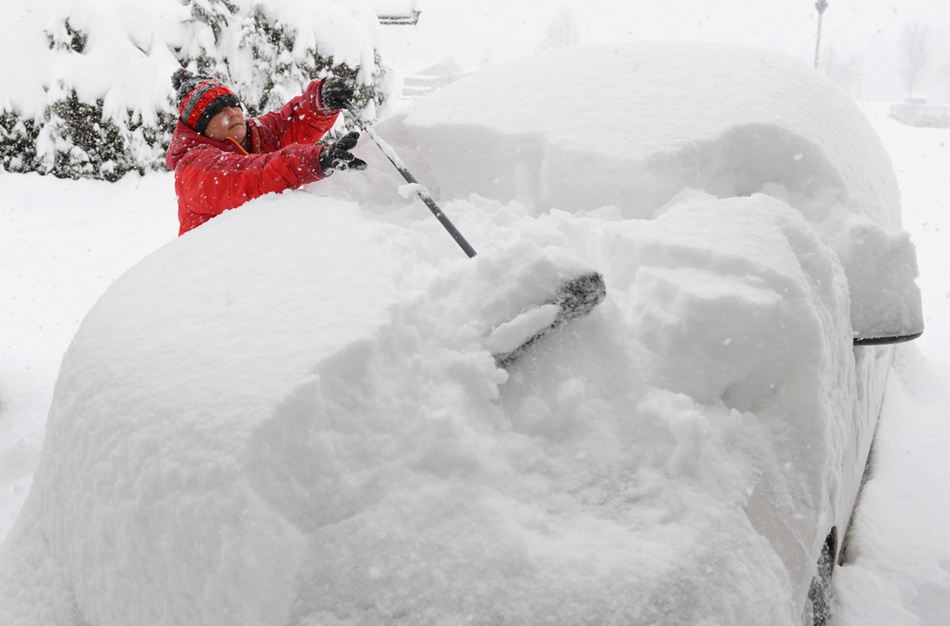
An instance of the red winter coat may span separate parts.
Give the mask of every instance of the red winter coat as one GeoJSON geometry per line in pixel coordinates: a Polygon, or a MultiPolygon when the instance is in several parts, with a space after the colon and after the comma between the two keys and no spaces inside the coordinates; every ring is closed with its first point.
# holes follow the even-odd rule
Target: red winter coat
{"type": "Polygon", "coordinates": [[[212,140],[179,121],[166,154],[166,164],[175,174],[175,188],[179,203],[180,235],[226,211],[269,192],[280,192],[322,179],[325,175],[318,162],[322,146],[315,145],[334,124],[340,112],[322,108],[319,95],[321,81],[313,81],[302,95],[291,100],[278,112],[270,112],[247,121],[247,135],[242,146],[231,140],[212,140]]]}

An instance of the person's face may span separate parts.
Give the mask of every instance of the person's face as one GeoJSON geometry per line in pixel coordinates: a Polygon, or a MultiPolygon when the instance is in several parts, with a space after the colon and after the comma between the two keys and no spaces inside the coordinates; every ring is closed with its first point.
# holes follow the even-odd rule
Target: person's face
{"type": "Polygon", "coordinates": [[[226,107],[216,115],[212,119],[207,126],[204,134],[208,137],[215,140],[223,140],[230,137],[240,143],[244,140],[247,131],[243,111],[240,107],[226,107]]]}

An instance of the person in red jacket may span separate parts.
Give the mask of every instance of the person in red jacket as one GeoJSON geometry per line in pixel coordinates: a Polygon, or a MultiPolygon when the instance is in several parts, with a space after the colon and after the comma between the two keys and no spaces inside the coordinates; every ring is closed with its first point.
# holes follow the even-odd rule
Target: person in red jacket
{"type": "Polygon", "coordinates": [[[239,99],[232,90],[215,78],[195,75],[183,68],[173,74],[172,83],[177,95],[179,118],[166,155],[166,164],[175,174],[175,188],[179,206],[180,236],[225,211],[270,192],[281,192],[325,178],[334,170],[365,169],[367,164],[350,153],[357,143],[359,132],[351,132],[331,146],[317,144],[334,124],[344,103],[353,96],[352,89],[341,79],[332,77],[311,82],[302,95],[293,98],[280,110],[246,121],[239,99]]]}

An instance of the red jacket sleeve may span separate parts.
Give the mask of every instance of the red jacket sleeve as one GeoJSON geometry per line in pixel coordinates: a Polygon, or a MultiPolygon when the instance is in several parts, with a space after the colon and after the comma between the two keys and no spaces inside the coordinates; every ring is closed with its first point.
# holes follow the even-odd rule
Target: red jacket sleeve
{"type": "Polygon", "coordinates": [[[267,193],[280,192],[319,180],[325,177],[319,164],[319,156],[323,146],[294,144],[271,153],[248,155],[225,151],[209,145],[195,146],[180,160],[176,168],[175,185],[179,200],[180,233],[184,233],[217,215],[267,193]]]}
{"type": "Polygon", "coordinates": [[[318,80],[310,83],[303,94],[291,100],[278,111],[273,111],[253,119],[251,123],[255,125],[262,145],[253,147],[255,152],[269,152],[297,143],[316,143],[332,128],[339,115],[339,111],[324,109],[320,96],[320,90],[323,80],[318,80]]]}

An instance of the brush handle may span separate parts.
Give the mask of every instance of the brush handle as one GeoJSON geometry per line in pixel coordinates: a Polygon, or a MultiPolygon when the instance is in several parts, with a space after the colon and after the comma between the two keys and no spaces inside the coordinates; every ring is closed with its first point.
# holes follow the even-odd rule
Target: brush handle
{"type": "Polygon", "coordinates": [[[393,148],[379,136],[359,110],[351,101],[347,101],[344,105],[357,124],[369,135],[387,158],[409,184],[413,185],[417,195],[426,205],[470,259],[476,255],[475,250],[439,207],[425,186],[418,182],[408,170],[393,148]]]}

